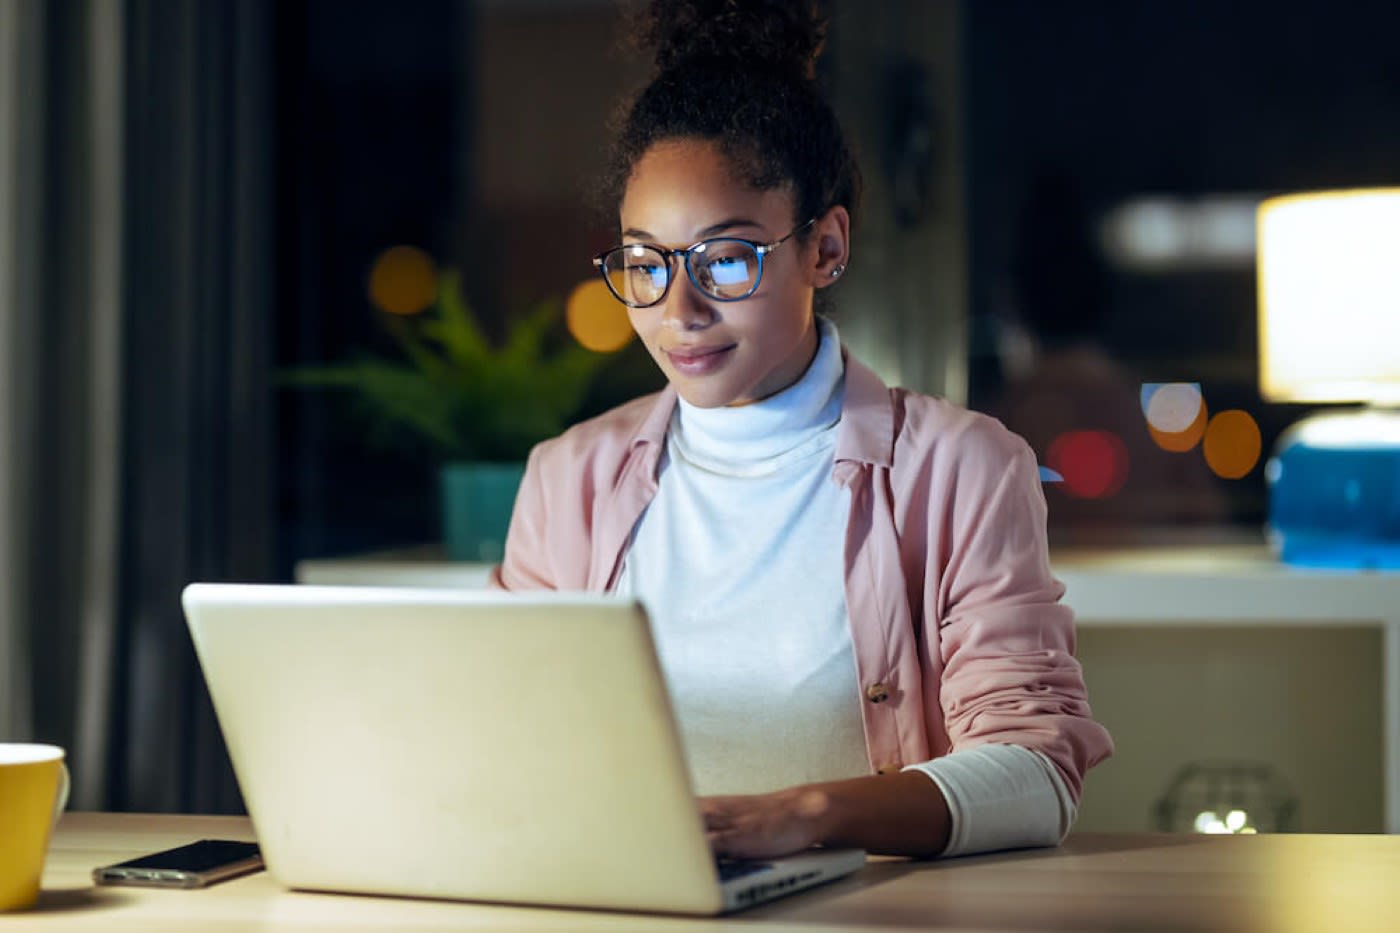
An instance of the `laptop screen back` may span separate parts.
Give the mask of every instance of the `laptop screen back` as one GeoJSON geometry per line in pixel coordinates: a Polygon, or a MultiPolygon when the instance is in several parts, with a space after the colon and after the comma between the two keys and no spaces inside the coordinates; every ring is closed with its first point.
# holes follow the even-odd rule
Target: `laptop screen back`
{"type": "Polygon", "coordinates": [[[296,888],[626,909],[713,913],[722,904],[644,612],[637,604],[606,596],[435,590],[193,584],[183,597],[192,637],[269,871],[280,882],[296,888]]]}

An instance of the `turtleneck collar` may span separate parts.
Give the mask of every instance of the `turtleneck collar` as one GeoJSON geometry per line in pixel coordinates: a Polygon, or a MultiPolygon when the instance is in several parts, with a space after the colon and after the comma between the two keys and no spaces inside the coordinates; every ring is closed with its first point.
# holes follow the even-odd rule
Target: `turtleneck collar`
{"type": "Polygon", "coordinates": [[[844,390],[844,368],[838,331],[828,319],[817,317],[818,349],[812,362],[797,383],[769,397],[747,405],[734,407],[699,408],[680,399],[669,432],[672,453],[702,468],[728,473],[764,472],[817,450],[827,441],[834,441],[834,429],[840,419],[844,390]]]}

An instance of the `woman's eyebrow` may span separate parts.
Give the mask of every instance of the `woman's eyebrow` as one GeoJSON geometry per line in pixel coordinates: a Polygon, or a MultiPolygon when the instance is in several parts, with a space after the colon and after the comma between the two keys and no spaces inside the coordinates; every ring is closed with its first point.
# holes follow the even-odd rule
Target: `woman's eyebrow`
{"type": "MultiPolygon", "coordinates": [[[[742,217],[735,217],[722,220],[703,229],[696,234],[696,242],[736,228],[746,227],[761,228],[761,224],[754,220],[742,217]]],[[[628,228],[622,231],[622,237],[650,242],[656,242],[656,237],[647,231],[637,228],[628,228]]]]}

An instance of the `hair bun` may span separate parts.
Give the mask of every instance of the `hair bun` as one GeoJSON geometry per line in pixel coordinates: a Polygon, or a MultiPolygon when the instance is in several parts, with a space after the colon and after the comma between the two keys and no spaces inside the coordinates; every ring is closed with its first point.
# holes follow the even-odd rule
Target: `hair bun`
{"type": "Polygon", "coordinates": [[[658,71],[665,72],[690,62],[713,61],[732,62],[742,67],[766,68],[814,79],[816,62],[824,44],[826,24],[814,0],[651,0],[643,39],[653,48],[658,71]]]}

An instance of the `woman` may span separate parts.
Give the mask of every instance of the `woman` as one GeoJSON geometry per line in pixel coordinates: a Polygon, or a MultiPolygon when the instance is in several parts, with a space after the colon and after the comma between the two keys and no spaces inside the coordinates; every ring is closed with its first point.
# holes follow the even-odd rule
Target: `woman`
{"type": "Polygon", "coordinates": [[[659,72],[631,105],[614,152],[611,195],[618,206],[622,244],[594,260],[670,385],[576,427],[532,452],[495,584],[501,587],[606,590],[639,598],[649,610],[712,846],[720,856],[769,857],[821,844],[924,857],[1059,842],[1073,821],[1085,771],[1112,752],[1107,732],[1092,720],[1073,646],[1073,621],[1047,563],[1045,504],[1028,446],[993,420],[935,399],[887,387],[840,345],[836,326],[813,310],[817,294],[840,279],[848,263],[860,179],[834,116],[812,79],[825,28],[810,2],[654,2],[647,25],[659,72]]]}

